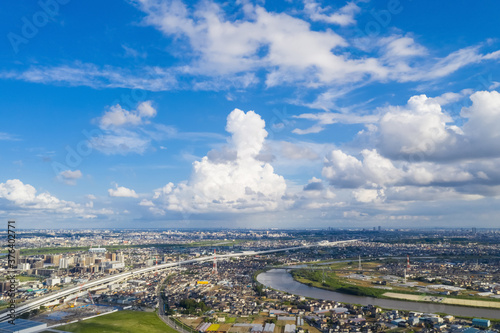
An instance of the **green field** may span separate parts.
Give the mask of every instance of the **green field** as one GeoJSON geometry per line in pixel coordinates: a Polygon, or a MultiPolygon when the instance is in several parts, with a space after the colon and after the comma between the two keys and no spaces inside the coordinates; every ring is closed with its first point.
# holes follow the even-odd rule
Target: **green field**
{"type": "Polygon", "coordinates": [[[158,333],[163,332],[178,333],[163,322],[162,322],[154,312],[119,311],[114,313],[90,319],[77,323],[57,327],[58,330],[80,333],[93,333],[97,332],[106,333],[158,333]]]}
{"type": "Polygon", "coordinates": [[[17,275],[15,278],[19,280],[20,282],[33,281],[40,281],[40,277],[26,276],[21,275],[17,275]]]}
{"type": "Polygon", "coordinates": [[[385,290],[360,286],[344,282],[343,279],[338,278],[336,274],[332,272],[326,272],[325,277],[325,283],[321,282],[323,278],[321,271],[312,271],[304,269],[292,271],[293,278],[297,281],[308,285],[314,287],[335,291],[343,293],[361,296],[380,297],[388,290],[385,290]]]}

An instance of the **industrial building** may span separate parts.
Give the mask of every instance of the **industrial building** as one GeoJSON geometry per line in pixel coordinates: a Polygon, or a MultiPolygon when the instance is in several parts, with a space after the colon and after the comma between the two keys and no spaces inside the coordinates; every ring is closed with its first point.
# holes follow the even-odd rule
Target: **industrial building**
{"type": "Polygon", "coordinates": [[[11,324],[8,322],[4,322],[0,323],[0,333],[34,333],[43,331],[47,328],[47,324],[45,323],[35,321],[20,319],[15,319],[15,324],[11,324]]]}
{"type": "Polygon", "coordinates": [[[491,324],[490,320],[484,319],[474,318],[472,321],[473,326],[484,328],[487,328],[491,326],[491,324]]]}

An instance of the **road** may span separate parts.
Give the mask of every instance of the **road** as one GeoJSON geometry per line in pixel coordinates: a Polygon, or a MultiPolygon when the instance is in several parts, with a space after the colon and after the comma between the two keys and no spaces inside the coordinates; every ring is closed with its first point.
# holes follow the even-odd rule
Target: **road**
{"type": "MultiPolygon", "coordinates": [[[[50,294],[16,306],[15,311],[16,317],[26,312],[36,309],[45,304],[58,299],[95,287],[133,277],[133,276],[155,271],[171,268],[180,265],[209,261],[213,260],[213,256],[208,256],[186,260],[179,262],[162,264],[134,270],[112,275],[99,279],[94,280],[87,282],[82,287],[78,286],[66,288],[50,294]]],[[[261,251],[245,251],[241,253],[234,253],[221,255],[217,255],[217,258],[224,258],[246,256],[261,255],[279,252],[290,251],[319,246],[331,246],[340,244],[361,241],[358,239],[333,242],[321,242],[308,245],[261,251]]],[[[8,310],[0,313],[0,323],[10,319],[8,310]]]]}

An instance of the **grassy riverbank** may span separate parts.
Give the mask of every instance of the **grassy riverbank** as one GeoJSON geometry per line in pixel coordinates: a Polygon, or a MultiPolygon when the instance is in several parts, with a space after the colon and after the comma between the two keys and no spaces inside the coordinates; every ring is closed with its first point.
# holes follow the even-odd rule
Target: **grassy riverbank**
{"type": "Polygon", "coordinates": [[[382,297],[386,290],[371,288],[350,284],[342,281],[335,273],[331,272],[325,273],[325,278],[323,283],[323,272],[317,270],[313,271],[309,270],[294,270],[291,274],[296,281],[310,286],[333,291],[349,294],[361,296],[382,297]]]}
{"type": "Polygon", "coordinates": [[[378,298],[392,299],[396,299],[419,302],[443,304],[455,305],[479,308],[500,308],[500,303],[498,299],[486,300],[468,296],[446,297],[439,295],[432,295],[436,297],[442,298],[442,302],[434,302],[428,299],[433,297],[419,293],[406,290],[394,289],[388,290],[358,285],[346,282],[346,279],[337,276],[336,272],[325,272],[314,270],[305,270],[296,270],[291,273],[294,279],[298,282],[314,287],[358,296],[366,296],[378,298]]]}

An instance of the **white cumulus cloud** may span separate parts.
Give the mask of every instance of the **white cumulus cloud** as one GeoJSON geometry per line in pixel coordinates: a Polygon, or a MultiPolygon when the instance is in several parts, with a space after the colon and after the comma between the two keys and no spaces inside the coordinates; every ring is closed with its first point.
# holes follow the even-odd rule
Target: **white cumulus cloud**
{"type": "Polygon", "coordinates": [[[80,205],[70,201],[61,200],[47,192],[38,193],[35,187],[29,184],[24,184],[20,179],[7,180],[5,183],[0,183],[0,207],[14,207],[21,210],[35,210],[49,213],[68,214],[75,216],[81,216],[84,214],[84,210],[80,205]]]}
{"type": "Polygon", "coordinates": [[[138,104],[136,110],[126,110],[119,104],[110,107],[97,121],[101,131],[98,136],[92,137],[89,142],[92,147],[108,155],[118,154],[125,155],[131,153],[143,154],[150,145],[151,141],[151,137],[140,131],[141,126],[150,124],[150,119],[155,117],[157,113],[156,109],[152,105],[152,101],[146,101],[138,104]]]}
{"type": "Polygon", "coordinates": [[[118,104],[110,107],[99,120],[99,126],[103,129],[108,129],[111,127],[119,127],[128,125],[132,126],[141,124],[147,120],[147,118],[152,118],[156,116],[156,109],[151,105],[151,101],[146,101],[139,104],[136,110],[128,111],[124,109],[118,104]]]}
{"type": "Polygon", "coordinates": [[[73,170],[75,171],[69,170],[64,170],[59,173],[58,178],[68,185],[76,185],[76,180],[81,178],[83,173],[79,170],[73,170]]]}
{"type": "Polygon", "coordinates": [[[189,181],[179,183],[175,187],[171,182],[162,188],[155,191],[154,199],[159,201],[165,209],[169,210],[191,212],[206,212],[217,211],[224,212],[245,211],[249,212],[273,210],[279,208],[286,190],[286,184],[283,177],[274,173],[273,167],[268,163],[262,161],[257,157],[263,148],[266,136],[265,123],[258,114],[252,111],[244,112],[236,108],[228,115],[226,129],[231,135],[226,151],[234,151],[236,155],[222,153],[217,155],[217,159],[211,159],[207,156],[193,163],[193,171],[189,181]]]}
{"type": "Polygon", "coordinates": [[[127,188],[122,186],[116,186],[116,188],[114,189],[108,189],[108,193],[110,197],[123,197],[134,198],[138,198],[138,196],[136,192],[132,189],[127,188]]]}

